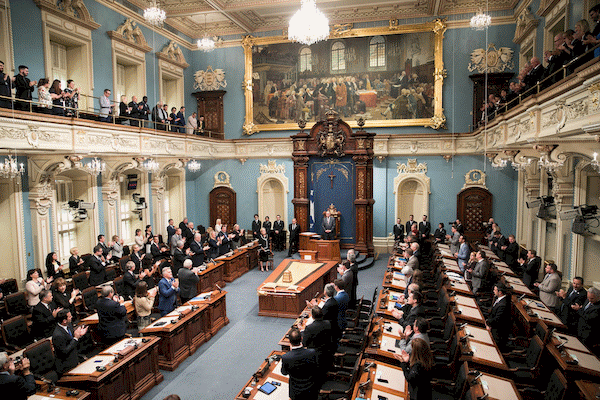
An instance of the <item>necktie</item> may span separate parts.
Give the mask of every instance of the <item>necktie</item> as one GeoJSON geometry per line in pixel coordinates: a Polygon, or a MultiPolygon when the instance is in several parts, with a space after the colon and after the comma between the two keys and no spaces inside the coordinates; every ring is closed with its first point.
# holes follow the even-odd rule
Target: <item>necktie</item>
{"type": "Polygon", "coordinates": [[[73,338],[73,334],[70,328],[71,327],[67,327],[67,331],[71,338],[73,338]]]}
{"type": "Polygon", "coordinates": [[[584,311],[587,311],[588,307],[589,308],[591,304],[592,303],[588,302],[584,309],[584,311]]]}

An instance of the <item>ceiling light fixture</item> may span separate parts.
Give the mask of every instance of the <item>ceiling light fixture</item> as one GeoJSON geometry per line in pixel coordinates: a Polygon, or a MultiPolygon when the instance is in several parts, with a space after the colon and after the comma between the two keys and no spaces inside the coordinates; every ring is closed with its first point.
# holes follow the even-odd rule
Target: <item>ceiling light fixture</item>
{"type": "Polygon", "coordinates": [[[204,28],[204,35],[202,39],[198,39],[197,44],[198,48],[203,51],[208,52],[212,51],[215,47],[215,41],[208,35],[206,21],[206,13],[204,16],[205,21],[204,28]]]}
{"type": "Polygon", "coordinates": [[[190,172],[196,172],[200,170],[201,168],[201,163],[196,160],[192,160],[187,163],[187,168],[188,168],[190,172]]]}
{"type": "Polygon", "coordinates": [[[24,169],[24,163],[18,163],[16,158],[9,154],[4,160],[4,164],[0,164],[0,177],[5,178],[14,179],[24,174],[25,170],[24,169]]]}
{"type": "Polygon", "coordinates": [[[150,7],[146,8],[143,13],[143,16],[146,21],[152,25],[157,26],[162,26],[166,18],[166,12],[160,8],[157,0],[152,0],[150,3],[150,7]]]}
{"type": "Polygon", "coordinates": [[[478,13],[471,18],[470,23],[471,28],[475,30],[483,30],[487,28],[491,25],[491,16],[487,14],[485,14],[480,10],[478,13]]]}
{"type": "Polygon", "coordinates": [[[105,162],[97,158],[95,158],[86,164],[85,163],[84,169],[92,175],[97,176],[102,173],[105,172],[106,166],[105,162]]]}
{"type": "Polygon", "coordinates": [[[327,18],[316,6],[315,0],[301,0],[301,9],[296,12],[290,20],[288,31],[288,40],[298,42],[307,45],[311,45],[317,42],[328,39],[329,33],[329,22],[327,18]]]}

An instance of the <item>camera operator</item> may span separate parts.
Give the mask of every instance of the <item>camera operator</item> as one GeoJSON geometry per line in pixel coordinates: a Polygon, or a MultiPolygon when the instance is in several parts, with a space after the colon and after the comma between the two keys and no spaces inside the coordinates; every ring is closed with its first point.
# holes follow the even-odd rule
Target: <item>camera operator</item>
{"type": "Polygon", "coordinates": [[[34,375],[29,371],[30,363],[27,358],[23,358],[15,364],[15,362],[8,356],[6,352],[0,352],[0,364],[1,368],[0,373],[0,392],[5,394],[2,396],[5,398],[19,400],[26,400],[31,395],[36,394],[36,385],[34,375]],[[15,374],[15,371],[19,371],[19,374],[15,374]]]}

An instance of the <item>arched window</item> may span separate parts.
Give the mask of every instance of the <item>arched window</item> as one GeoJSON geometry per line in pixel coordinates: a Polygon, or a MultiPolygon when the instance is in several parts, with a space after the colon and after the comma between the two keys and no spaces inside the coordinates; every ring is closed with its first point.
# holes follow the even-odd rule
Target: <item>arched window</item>
{"type": "Polygon", "coordinates": [[[375,36],[370,40],[370,44],[369,53],[370,55],[369,60],[369,67],[385,67],[385,41],[383,36],[375,36]]]}
{"type": "Polygon", "coordinates": [[[346,69],[345,64],[345,46],[343,42],[340,41],[333,44],[331,52],[331,71],[342,71],[346,69]]]}
{"type": "Polygon", "coordinates": [[[312,71],[312,53],[310,48],[309,47],[305,47],[301,49],[300,54],[300,64],[299,62],[300,69],[299,73],[300,72],[308,71],[312,71]]]}

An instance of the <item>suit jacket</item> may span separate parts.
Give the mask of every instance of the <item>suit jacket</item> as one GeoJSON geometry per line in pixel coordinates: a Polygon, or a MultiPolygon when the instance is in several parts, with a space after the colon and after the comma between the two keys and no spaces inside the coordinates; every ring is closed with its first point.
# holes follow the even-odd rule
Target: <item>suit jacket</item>
{"type": "Polygon", "coordinates": [[[412,367],[409,363],[401,362],[400,364],[402,368],[405,378],[408,384],[408,391],[410,394],[410,400],[432,400],[432,387],[431,383],[432,373],[424,368],[420,362],[416,362],[412,367]]]}
{"type": "Polygon", "coordinates": [[[168,225],[166,229],[167,229],[168,239],[167,238],[167,243],[169,244],[171,243],[171,239],[172,237],[175,233],[176,229],[174,226],[168,225]]]}
{"type": "Polygon", "coordinates": [[[577,329],[577,334],[589,348],[600,343],[598,336],[598,332],[600,328],[600,302],[592,303],[591,304],[587,300],[582,308],[578,311],[579,319],[577,329]],[[587,309],[585,308],[589,303],[590,305],[587,309]]]}
{"type": "Polygon", "coordinates": [[[335,234],[336,224],[335,218],[333,217],[329,217],[329,222],[327,218],[328,217],[324,217],[322,221],[322,227],[323,231],[329,230],[333,231],[331,233],[335,234]]]}
{"type": "Polygon", "coordinates": [[[162,252],[161,254],[159,245],[153,242],[152,242],[150,246],[150,251],[153,259],[156,259],[162,257],[162,252]]]}
{"type": "Polygon", "coordinates": [[[32,373],[25,376],[10,374],[0,374],[0,391],[5,394],[2,397],[13,400],[27,400],[28,397],[36,393],[36,384],[35,379],[32,373]]]}
{"type": "Polygon", "coordinates": [[[424,235],[427,237],[430,235],[431,231],[431,225],[429,221],[425,221],[424,223],[423,221],[419,223],[419,231],[420,235],[424,235]]]}
{"type": "Polygon", "coordinates": [[[186,268],[179,269],[180,296],[181,298],[188,299],[195,297],[197,293],[197,282],[199,281],[199,277],[190,269],[186,268]]]}
{"type": "Polygon", "coordinates": [[[406,266],[408,266],[412,268],[414,270],[419,269],[419,262],[418,258],[414,253],[407,261],[406,266]]]}
{"type": "Polygon", "coordinates": [[[459,249],[459,244],[460,234],[457,230],[456,232],[452,234],[449,241],[450,243],[450,252],[453,254],[458,253],[459,249]]]}
{"type": "Polygon", "coordinates": [[[132,299],[135,295],[135,290],[137,285],[141,280],[129,271],[124,273],[123,277],[124,287],[122,295],[125,299],[132,299]]]}
{"type": "Polygon", "coordinates": [[[272,229],[271,228],[272,226],[271,221],[264,221],[262,227],[265,228],[267,234],[270,235],[272,229]]]}
{"type": "Polygon", "coordinates": [[[504,260],[509,267],[513,267],[519,257],[519,246],[516,241],[512,243],[508,242],[506,244],[507,248],[504,251],[504,260]]]}
{"type": "Polygon", "coordinates": [[[318,361],[321,366],[326,365],[330,361],[333,350],[333,345],[335,342],[333,337],[333,333],[330,322],[325,320],[314,320],[312,323],[306,326],[302,335],[302,342],[303,346],[309,349],[314,349],[317,353],[318,361]]]}
{"type": "Polygon", "coordinates": [[[479,290],[485,283],[489,270],[489,264],[486,260],[482,260],[477,262],[477,263],[473,269],[472,276],[472,285],[473,293],[476,294],[479,290]]]}
{"type": "Polygon", "coordinates": [[[425,315],[425,311],[421,305],[418,305],[411,307],[410,312],[409,310],[408,314],[404,314],[399,320],[399,324],[403,326],[405,328],[410,325],[411,326],[413,325],[417,317],[422,317],[425,315]]]}
{"type": "Polygon", "coordinates": [[[314,349],[296,348],[283,355],[281,359],[282,364],[281,369],[283,375],[289,375],[289,395],[292,400],[316,400],[318,395],[318,387],[315,383],[318,379],[319,364],[316,351],[314,349]]]}
{"type": "Polygon", "coordinates": [[[404,236],[404,227],[401,223],[400,225],[396,224],[393,227],[394,239],[395,241],[399,240],[403,240],[404,236]]]}
{"type": "Polygon", "coordinates": [[[283,229],[284,231],[285,224],[284,226],[284,221],[280,220],[280,221],[275,220],[273,224],[273,231],[279,231],[278,235],[282,234],[283,229]]]}
{"type": "Polygon", "coordinates": [[[333,333],[336,338],[341,335],[341,331],[339,331],[338,323],[339,307],[336,299],[332,297],[328,299],[325,303],[322,308],[323,314],[323,320],[329,321],[331,325],[333,333]]]}
{"type": "Polygon", "coordinates": [[[413,220],[414,221],[407,221],[405,225],[406,229],[405,228],[405,233],[408,235],[411,231],[412,224],[417,222],[413,220]]]}
{"type": "Polygon", "coordinates": [[[499,338],[505,341],[511,331],[512,323],[510,301],[509,296],[505,295],[502,299],[495,301],[493,305],[486,323],[490,327],[495,338],[499,338]]]}
{"type": "Polygon", "coordinates": [[[55,318],[52,314],[52,310],[56,308],[53,303],[50,303],[48,308],[40,301],[37,305],[33,307],[32,312],[32,321],[31,330],[34,338],[38,339],[50,337],[56,325],[55,318]]]}
{"type": "Polygon", "coordinates": [[[259,220],[254,220],[253,219],[252,224],[253,237],[256,238],[260,235],[260,230],[262,226],[261,221],[259,220]]]}
{"type": "Polygon", "coordinates": [[[202,244],[195,241],[190,242],[190,251],[194,253],[195,254],[191,256],[192,264],[193,262],[193,267],[196,267],[202,265],[204,261],[204,252],[202,246],[202,244]]]}
{"type": "Polygon", "coordinates": [[[159,310],[169,312],[175,309],[176,302],[177,298],[177,293],[181,290],[178,288],[174,289],[172,286],[172,283],[165,278],[162,278],[159,282],[158,286],[159,288],[159,310]]]}
{"type": "Polygon", "coordinates": [[[338,326],[341,332],[342,332],[347,328],[346,312],[348,308],[350,300],[349,294],[344,290],[338,292],[334,297],[338,304],[338,326]]]}
{"type": "Polygon", "coordinates": [[[533,284],[538,278],[539,273],[539,269],[541,265],[541,259],[536,256],[528,261],[525,265],[523,274],[523,278],[522,280],[524,284],[530,288],[533,288],[533,284]]]}
{"type": "Polygon", "coordinates": [[[90,272],[89,277],[89,282],[90,286],[97,286],[106,281],[106,271],[103,262],[94,255],[89,257],[86,266],[90,272]]]}
{"type": "Polygon", "coordinates": [[[69,310],[71,311],[72,315],[76,315],[75,312],[76,312],[75,305],[69,302],[71,294],[71,291],[67,290],[63,293],[62,293],[56,289],[53,289],[53,302],[57,308],[58,307],[69,310]]]}
{"type": "Polygon", "coordinates": [[[546,275],[538,287],[539,291],[540,300],[547,306],[556,308],[560,306],[560,300],[555,292],[559,290],[561,285],[561,281],[560,277],[556,272],[551,274],[546,274],[546,275]]]}
{"type": "Polygon", "coordinates": [[[299,241],[300,228],[299,224],[296,224],[296,226],[294,230],[292,227],[294,225],[290,224],[289,225],[289,237],[290,243],[294,243],[299,241]]]}
{"type": "Polygon", "coordinates": [[[62,327],[57,324],[52,335],[52,344],[54,349],[56,370],[61,375],[72,369],[79,364],[78,355],[78,341],[72,336],[74,331],[73,327],[70,323],[68,326],[71,332],[71,335],[62,327]]]}
{"type": "Polygon", "coordinates": [[[98,334],[104,339],[115,339],[123,337],[126,332],[126,324],[125,319],[127,312],[126,307],[109,298],[102,297],[97,300],[95,307],[98,313],[99,321],[97,329],[98,334]]]}
{"type": "Polygon", "coordinates": [[[221,237],[221,244],[219,247],[219,255],[222,255],[227,253],[230,249],[230,240],[227,235],[222,232],[219,232],[218,237],[221,237]]]}
{"type": "Polygon", "coordinates": [[[565,324],[570,328],[576,328],[578,321],[578,317],[576,312],[572,310],[571,305],[576,304],[582,305],[586,302],[587,296],[587,291],[583,288],[578,291],[580,292],[575,292],[572,286],[570,286],[567,292],[565,299],[562,299],[558,315],[565,324]]]}
{"type": "Polygon", "coordinates": [[[130,259],[133,263],[134,261],[135,267],[134,272],[137,273],[139,273],[141,269],[142,265],[142,260],[138,253],[134,252],[132,252],[130,256],[130,259]]]}
{"type": "Polygon", "coordinates": [[[79,263],[80,257],[78,256],[72,255],[69,259],[69,270],[71,274],[72,275],[73,275],[79,272],[80,267],[79,263]]]}
{"type": "Polygon", "coordinates": [[[183,266],[183,262],[187,259],[189,258],[181,249],[177,248],[174,253],[173,256],[173,275],[174,277],[178,277],[178,272],[183,266]]]}
{"type": "Polygon", "coordinates": [[[174,234],[170,239],[171,251],[172,256],[177,248],[177,243],[179,240],[183,240],[183,236],[174,234]]]}

